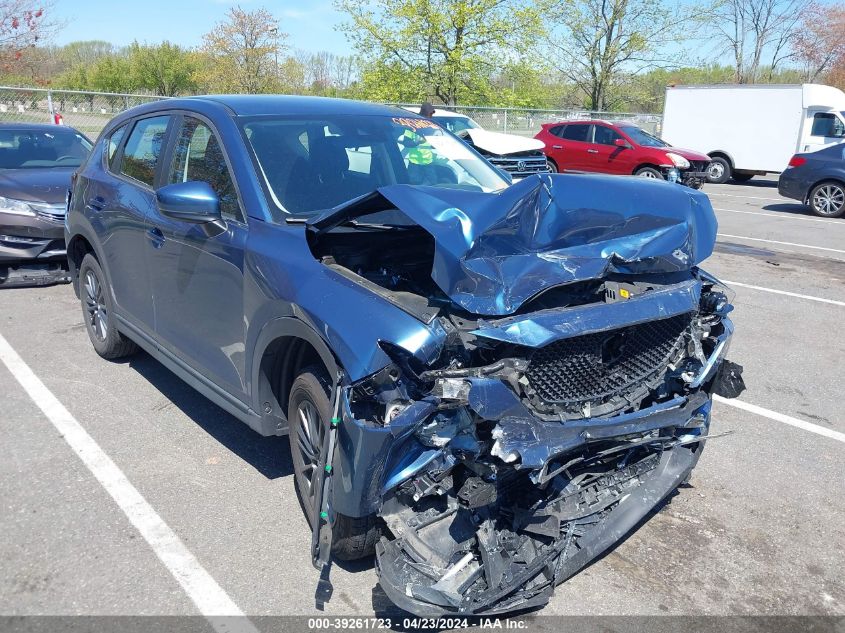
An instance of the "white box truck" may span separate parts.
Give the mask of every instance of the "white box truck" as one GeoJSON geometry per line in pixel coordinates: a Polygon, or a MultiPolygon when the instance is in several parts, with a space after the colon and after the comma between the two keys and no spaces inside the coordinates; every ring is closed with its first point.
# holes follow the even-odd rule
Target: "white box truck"
{"type": "Polygon", "coordinates": [[[793,154],[800,152],[811,152],[845,140],[845,93],[833,87],[815,84],[793,85],[748,85],[667,86],[661,137],[670,144],[697,150],[709,155],[713,159],[708,171],[708,182],[722,183],[731,178],[737,181],[746,181],[758,174],[778,173],[784,170],[793,154]]]}

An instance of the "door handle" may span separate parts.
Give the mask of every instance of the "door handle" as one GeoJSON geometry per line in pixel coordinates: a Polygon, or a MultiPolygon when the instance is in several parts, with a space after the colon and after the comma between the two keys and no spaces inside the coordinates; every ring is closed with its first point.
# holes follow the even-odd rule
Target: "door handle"
{"type": "Polygon", "coordinates": [[[96,212],[101,211],[105,207],[106,203],[105,199],[101,196],[97,196],[90,200],[89,200],[86,206],[88,209],[96,212]]]}
{"type": "Polygon", "coordinates": [[[553,145],[552,148],[555,149],[563,149],[563,146],[559,145],[553,145]]]}
{"type": "Polygon", "coordinates": [[[165,242],[165,238],[161,230],[157,227],[153,227],[146,232],[147,237],[151,242],[154,248],[161,248],[165,242]]]}
{"type": "Polygon", "coordinates": [[[598,154],[599,152],[598,150],[592,149],[587,149],[586,151],[589,153],[598,154]]]}

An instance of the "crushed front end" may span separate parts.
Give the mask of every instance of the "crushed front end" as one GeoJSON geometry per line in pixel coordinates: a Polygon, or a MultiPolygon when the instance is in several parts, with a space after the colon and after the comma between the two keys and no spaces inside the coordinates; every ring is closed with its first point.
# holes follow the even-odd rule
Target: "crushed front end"
{"type": "Polygon", "coordinates": [[[415,354],[413,341],[378,342],[391,364],[342,388],[332,507],[352,517],[376,512],[385,525],[376,549],[376,567],[383,590],[396,605],[417,615],[501,613],[544,605],[560,583],[618,541],[691,474],[708,436],[713,392],[733,398],[743,389],[740,367],[726,360],[732,332],[730,290],[696,266],[716,225],[699,221],[697,236],[692,215],[660,211],[661,204],[693,199],[696,214],[702,198],[659,183],[659,190],[641,189],[639,183],[609,184],[633,191],[660,191],[647,215],[606,209],[579,217],[579,236],[571,231],[558,249],[568,219],[544,215],[562,198],[569,177],[545,177],[512,193],[518,213],[504,212],[474,236],[470,214],[455,207],[429,212],[388,192],[364,202],[358,217],[395,206],[434,236],[433,242],[415,228],[368,234],[365,243],[347,233],[329,236],[338,219],[320,224],[311,250],[325,265],[418,316],[439,346],[437,353],[415,354]],[[467,250],[428,224],[430,217],[457,218],[467,250]],[[625,260],[621,243],[634,244],[625,260]],[[488,274],[495,253],[497,276],[488,274]],[[605,247],[588,249],[591,238],[605,247]]]}

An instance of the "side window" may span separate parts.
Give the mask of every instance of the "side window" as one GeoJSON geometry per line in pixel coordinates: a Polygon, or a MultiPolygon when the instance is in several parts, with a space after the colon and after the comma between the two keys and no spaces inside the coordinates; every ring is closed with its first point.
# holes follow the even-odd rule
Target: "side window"
{"type": "Polygon", "coordinates": [[[555,126],[549,129],[549,132],[551,135],[560,137],[564,126],[555,126]]]}
{"type": "Polygon", "coordinates": [[[561,135],[561,138],[574,141],[587,142],[588,138],[588,133],[590,128],[590,124],[571,124],[566,126],[561,135]]]}
{"type": "Polygon", "coordinates": [[[242,222],[242,216],[239,205],[237,193],[219,141],[208,126],[197,118],[185,117],[178,133],[174,149],[173,159],[167,179],[167,184],[172,184],[191,181],[206,181],[218,195],[222,216],[242,222]]]}
{"type": "Polygon", "coordinates": [[[148,185],[153,187],[156,169],[163,147],[170,116],[158,116],[138,121],[129,136],[123,154],[123,159],[120,170],[123,174],[148,185]]]}
{"type": "Polygon", "coordinates": [[[835,114],[829,113],[814,113],[811,135],[832,138],[842,137],[845,136],[845,126],[839,118],[835,114]]]}
{"type": "Polygon", "coordinates": [[[595,125],[595,138],[594,142],[598,144],[609,145],[614,145],[616,140],[624,138],[620,134],[611,128],[601,125],[595,125]]]}
{"type": "Polygon", "coordinates": [[[114,171],[116,167],[115,157],[118,149],[127,129],[128,124],[126,124],[113,131],[106,144],[106,158],[107,164],[110,170],[114,171]]]}

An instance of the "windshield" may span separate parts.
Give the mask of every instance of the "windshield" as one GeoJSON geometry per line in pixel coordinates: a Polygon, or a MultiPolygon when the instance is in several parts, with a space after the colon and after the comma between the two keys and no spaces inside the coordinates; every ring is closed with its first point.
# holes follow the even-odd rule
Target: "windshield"
{"type": "Polygon", "coordinates": [[[25,169],[32,168],[79,167],[86,159],[92,147],[91,143],[79,133],[66,128],[56,127],[56,130],[20,129],[0,129],[0,169],[25,169]]]}
{"type": "Polygon", "coordinates": [[[458,134],[463,131],[470,129],[480,129],[480,126],[470,118],[461,116],[436,116],[432,117],[434,121],[454,134],[458,134]]]}
{"type": "Polygon", "coordinates": [[[307,216],[336,206],[387,185],[398,184],[424,185],[487,192],[503,189],[508,185],[498,172],[461,142],[427,118],[410,117],[332,115],[314,118],[270,116],[253,117],[243,121],[243,128],[253,150],[273,202],[285,213],[307,216]]]}
{"type": "Polygon", "coordinates": [[[668,147],[669,144],[657,137],[652,135],[637,127],[633,126],[622,126],[620,129],[626,133],[637,145],[649,147],[668,147]]]}

